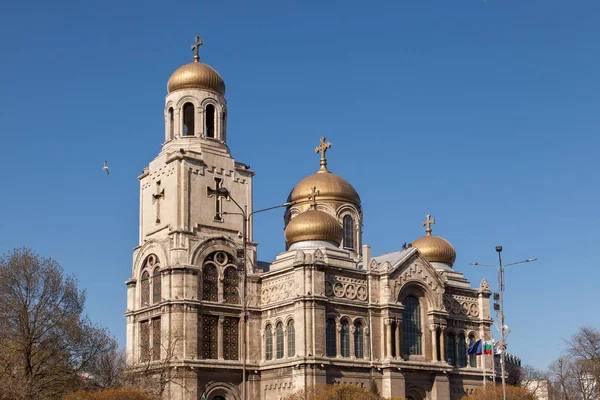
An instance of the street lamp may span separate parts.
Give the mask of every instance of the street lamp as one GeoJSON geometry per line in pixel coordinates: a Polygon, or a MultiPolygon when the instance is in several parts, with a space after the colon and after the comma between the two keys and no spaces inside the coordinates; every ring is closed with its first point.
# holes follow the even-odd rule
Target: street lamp
{"type": "Polygon", "coordinates": [[[480,266],[485,266],[498,268],[499,272],[498,276],[499,288],[499,310],[497,311],[500,318],[500,327],[499,329],[501,337],[499,347],[501,354],[500,362],[501,368],[501,376],[503,392],[503,400],[506,400],[505,366],[504,353],[506,346],[506,337],[510,331],[505,324],[505,318],[503,305],[504,279],[504,268],[510,266],[523,263],[533,262],[537,260],[537,258],[531,258],[524,260],[503,265],[502,260],[501,253],[503,249],[502,246],[496,246],[495,249],[498,253],[499,261],[499,265],[487,264],[483,264],[475,262],[470,262],[469,265],[480,266]]]}
{"type": "Polygon", "coordinates": [[[242,362],[243,366],[242,381],[242,400],[246,400],[246,370],[247,348],[247,318],[248,320],[246,299],[247,295],[247,259],[246,255],[247,251],[247,230],[250,217],[254,214],[283,207],[287,207],[296,203],[292,202],[288,202],[278,205],[253,211],[249,213],[247,211],[247,205],[242,206],[233,198],[232,198],[228,189],[221,187],[216,190],[216,196],[228,198],[230,200],[237,206],[240,212],[220,212],[219,215],[241,215],[243,219],[242,235],[243,247],[243,295],[242,299],[243,311],[242,310],[243,317],[242,319],[243,323],[242,362]]]}

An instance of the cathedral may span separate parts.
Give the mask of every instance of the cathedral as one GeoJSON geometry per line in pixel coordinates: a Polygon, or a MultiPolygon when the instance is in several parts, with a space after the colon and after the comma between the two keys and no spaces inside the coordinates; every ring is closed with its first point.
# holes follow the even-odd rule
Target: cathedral
{"type": "Polygon", "coordinates": [[[138,177],[140,184],[139,245],[134,249],[131,279],[127,280],[126,345],[128,367],[150,376],[164,399],[193,400],[278,400],[295,391],[315,385],[354,384],[368,389],[376,385],[382,396],[414,400],[435,399],[440,400],[459,399],[484,384],[486,371],[492,369],[492,360],[467,354],[468,345],[481,338],[491,340],[490,289],[485,279],[474,289],[460,271],[453,268],[457,252],[448,241],[431,233],[434,220],[429,214],[423,223],[425,235],[391,253],[374,255],[362,238],[363,215],[360,195],[347,180],[331,172],[325,156],[331,145],[325,138],[316,139],[315,171],[296,184],[283,205],[286,246],[273,262],[258,261],[252,228],[254,211],[252,200],[254,173],[247,164],[235,160],[227,143],[227,125],[228,113],[224,81],[216,70],[200,61],[198,49],[203,42],[196,36],[193,61],[176,69],[168,80],[164,112],[165,126],[163,148],[138,177]]]}

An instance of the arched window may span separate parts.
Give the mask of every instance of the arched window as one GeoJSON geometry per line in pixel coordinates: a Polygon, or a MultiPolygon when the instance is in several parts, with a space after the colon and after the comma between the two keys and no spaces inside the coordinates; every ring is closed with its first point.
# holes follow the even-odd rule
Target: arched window
{"type": "Polygon", "coordinates": [[[296,352],[295,351],[295,331],[294,322],[295,321],[291,320],[288,322],[287,329],[287,336],[288,352],[287,356],[290,357],[294,357],[296,352]]]}
{"type": "Polygon", "coordinates": [[[168,137],[169,139],[173,139],[174,137],[174,111],[172,107],[168,109],[168,137]]]}
{"type": "Polygon", "coordinates": [[[235,267],[227,267],[224,274],[223,293],[225,303],[234,304],[240,304],[239,290],[238,277],[238,273],[235,267]]]}
{"type": "Polygon", "coordinates": [[[412,296],[407,296],[403,302],[404,307],[403,314],[403,354],[408,355],[422,355],[422,340],[421,317],[419,300],[412,296]]]}
{"type": "Polygon", "coordinates": [[[161,295],[161,278],[160,267],[156,267],[154,270],[152,278],[152,294],[153,304],[156,304],[160,302],[162,298],[161,295]]]}
{"type": "Polygon", "coordinates": [[[281,322],[279,322],[276,326],[276,359],[280,359],[284,357],[284,339],[283,326],[281,322]]]}
{"type": "Polygon", "coordinates": [[[453,365],[454,366],[456,365],[455,348],[455,338],[454,334],[449,332],[446,336],[446,349],[447,361],[449,365],[453,365]]]}
{"type": "Polygon", "coordinates": [[[271,325],[267,325],[267,326],[265,330],[265,359],[267,360],[271,360],[273,356],[273,345],[272,330],[271,325]]]}
{"type": "Polygon", "coordinates": [[[346,214],[343,218],[343,244],[344,248],[350,249],[354,249],[354,222],[352,216],[346,214]]]}
{"type": "Polygon", "coordinates": [[[226,136],[227,118],[227,110],[223,108],[222,119],[221,136],[221,140],[224,141],[226,141],[226,136]]]}
{"type": "Polygon", "coordinates": [[[356,358],[364,358],[364,346],[363,325],[359,320],[354,323],[355,332],[354,330],[354,353],[356,358]]]}
{"type": "Polygon", "coordinates": [[[337,355],[336,332],[336,324],[334,319],[328,319],[326,323],[326,355],[329,357],[334,357],[337,355]]]}
{"type": "Polygon", "coordinates": [[[342,357],[349,357],[350,355],[350,347],[349,324],[347,320],[343,320],[341,324],[340,342],[341,348],[341,353],[342,357]]]}
{"type": "Polygon", "coordinates": [[[218,301],[218,275],[217,270],[215,265],[211,264],[205,264],[203,267],[203,300],[207,301],[211,301],[215,302],[218,301]]]}
{"type": "MultiPolygon", "coordinates": [[[[469,357],[469,365],[472,367],[476,368],[477,366],[477,362],[476,355],[474,354],[470,354],[469,357]]],[[[476,340],[474,335],[472,334],[470,335],[469,336],[469,345],[472,345],[476,343],[476,340]]]]}
{"type": "Polygon", "coordinates": [[[206,137],[209,138],[215,138],[215,109],[214,105],[210,104],[206,106],[205,114],[206,128],[205,126],[206,137]]]}
{"type": "Polygon", "coordinates": [[[191,103],[185,103],[183,107],[183,124],[184,122],[183,131],[183,136],[194,136],[195,132],[194,126],[195,124],[194,105],[191,103]]]}
{"type": "Polygon", "coordinates": [[[466,348],[466,342],[464,334],[463,335],[462,333],[458,335],[458,366],[461,367],[466,367],[467,365],[466,348]]]}
{"type": "Polygon", "coordinates": [[[143,271],[145,272],[142,274],[141,283],[141,306],[145,306],[149,305],[150,299],[150,288],[149,275],[147,271],[143,271]]]}

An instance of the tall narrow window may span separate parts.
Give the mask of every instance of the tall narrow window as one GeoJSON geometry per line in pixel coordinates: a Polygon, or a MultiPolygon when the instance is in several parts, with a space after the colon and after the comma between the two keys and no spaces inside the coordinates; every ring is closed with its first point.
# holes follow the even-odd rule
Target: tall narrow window
{"type": "Polygon", "coordinates": [[[346,214],[343,218],[343,244],[344,248],[350,249],[354,249],[354,222],[352,216],[346,214]]]}
{"type": "Polygon", "coordinates": [[[217,346],[218,336],[218,321],[219,317],[211,315],[204,315],[202,321],[202,358],[207,359],[218,359],[218,350],[217,346]]]}
{"type": "Polygon", "coordinates": [[[422,355],[422,340],[421,317],[419,300],[412,296],[407,296],[403,302],[404,307],[403,314],[403,354],[408,355],[422,355]]]}
{"type": "Polygon", "coordinates": [[[234,317],[225,317],[223,323],[223,355],[224,359],[229,360],[239,360],[239,348],[238,344],[239,332],[238,325],[239,319],[234,317]]]}
{"type": "Polygon", "coordinates": [[[447,361],[449,365],[453,365],[454,366],[456,365],[455,346],[455,337],[453,333],[447,333],[446,340],[446,349],[447,361]]]}
{"type": "Polygon", "coordinates": [[[328,319],[326,323],[326,355],[329,357],[334,357],[337,355],[336,332],[336,322],[332,319],[328,319]]]}
{"type": "Polygon", "coordinates": [[[227,118],[227,112],[225,108],[223,111],[222,125],[221,130],[221,140],[225,142],[226,140],[226,136],[227,118]]]}
{"type": "Polygon", "coordinates": [[[146,362],[150,360],[150,326],[149,321],[144,321],[140,323],[140,362],[146,362]]]}
{"type": "Polygon", "coordinates": [[[218,301],[218,275],[217,270],[215,265],[208,263],[203,266],[203,300],[208,301],[212,301],[214,302],[218,301]]]}
{"type": "Polygon", "coordinates": [[[168,111],[168,129],[169,139],[173,139],[174,137],[174,112],[172,106],[168,111]]]}
{"type": "Polygon", "coordinates": [[[152,289],[153,291],[152,296],[153,300],[153,304],[156,304],[160,302],[162,298],[161,295],[161,278],[160,267],[158,267],[154,269],[154,270],[152,278],[152,289]]]}
{"type": "Polygon", "coordinates": [[[234,304],[239,304],[240,302],[239,292],[238,285],[238,271],[233,267],[227,267],[224,274],[223,289],[223,294],[225,303],[234,304]]]}
{"type": "Polygon", "coordinates": [[[161,321],[160,317],[152,319],[152,360],[160,360],[161,356],[161,321]]]}
{"type": "Polygon", "coordinates": [[[458,335],[458,366],[461,367],[466,367],[467,365],[466,348],[466,342],[464,334],[463,335],[462,333],[458,335]]]}
{"type": "Polygon", "coordinates": [[[356,358],[364,358],[364,346],[363,325],[359,320],[354,323],[355,332],[354,330],[354,353],[356,358]]]}
{"type": "MultiPolygon", "coordinates": [[[[474,354],[470,354],[469,357],[469,362],[470,366],[476,368],[477,366],[477,362],[476,355],[474,354]]],[[[474,335],[472,334],[470,335],[469,336],[469,345],[472,345],[476,343],[476,340],[474,335]]]]}
{"type": "Polygon", "coordinates": [[[284,339],[283,326],[281,322],[279,322],[276,326],[276,359],[280,359],[284,357],[284,339]]]}
{"type": "Polygon", "coordinates": [[[141,306],[146,306],[149,304],[150,298],[150,288],[149,275],[147,271],[146,271],[142,274],[141,283],[141,306]]]}
{"type": "Polygon", "coordinates": [[[273,356],[273,345],[272,330],[271,325],[267,325],[266,329],[265,330],[265,359],[268,360],[272,360],[273,356]]]}
{"type": "Polygon", "coordinates": [[[288,322],[287,329],[287,336],[288,352],[287,356],[290,357],[294,357],[296,352],[295,349],[295,331],[294,322],[295,321],[291,320],[288,322]]]}
{"type": "Polygon", "coordinates": [[[183,136],[193,136],[195,133],[194,125],[195,125],[194,105],[191,103],[185,103],[183,107],[183,124],[184,122],[183,131],[183,136]]]}
{"type": "Polygon", "coordinates": [[[205,130],[207,139],[208,138],[215,138],[215,109],[214,105],[210,104],[206,106],[205,117],[206,125],[205,130]]]}
{"type": "Polygon", "coordinates": [[[349,328],[349,324],[347,320],[343,320],[341,324],[340,342],[341,348],[341,355],[344,357],[349,357],[350,355],[350,346],[349,341],[350,343],[349,328]]]}

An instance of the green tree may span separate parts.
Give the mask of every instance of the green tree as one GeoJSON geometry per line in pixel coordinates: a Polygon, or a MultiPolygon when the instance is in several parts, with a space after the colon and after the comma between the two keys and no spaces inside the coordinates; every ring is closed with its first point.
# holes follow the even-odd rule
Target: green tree
{"type": "Polygon", "coordinates": [[[115,340],[106,330],[91,323],[83,313],[85,301],[85,291],[78,289],[76,280],[71,276],[65,276],[61,267],[54,260],[41,257],[29,249],[14,249],[0,258],[0,350],[0,400],[39,400],[59,398],[81,386],[84,380],[91,377],[89,369],[104,354],[116,346],[115,340]]]}

